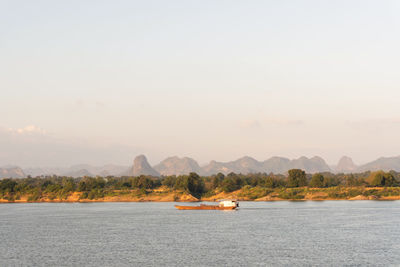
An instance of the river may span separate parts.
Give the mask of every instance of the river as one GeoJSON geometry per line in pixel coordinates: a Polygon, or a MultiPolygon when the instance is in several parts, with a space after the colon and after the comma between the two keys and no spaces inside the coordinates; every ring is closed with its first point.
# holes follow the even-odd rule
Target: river
{"type": "MultiPolygon", "coordinates": [[[[370,265],[377,266],[400,265],[400,201],[347,201],[297,202],[281,201],[279,202],[240,202],[240,209],[235,211],[199,210],[178,211],[173,207],[175,203],[46,203],[0,204],[0,266],[294,266],[317,266],[370,265]]],[[[187,205],[198,205],[196,202],[187,205]]]]}

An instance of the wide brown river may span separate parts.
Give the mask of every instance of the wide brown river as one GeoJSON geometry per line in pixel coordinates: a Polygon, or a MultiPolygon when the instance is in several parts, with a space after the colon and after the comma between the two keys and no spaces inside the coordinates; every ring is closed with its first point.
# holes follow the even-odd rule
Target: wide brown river
{"type": "Polygon", "coordinates": [[[400,266],[400,201],[332,201],[308,202],[241,202],[238,211],[196,210],[179,211],[174,208],[174,203],[54,203],[0,204],[0,266],[311,266],[400,266]]]}

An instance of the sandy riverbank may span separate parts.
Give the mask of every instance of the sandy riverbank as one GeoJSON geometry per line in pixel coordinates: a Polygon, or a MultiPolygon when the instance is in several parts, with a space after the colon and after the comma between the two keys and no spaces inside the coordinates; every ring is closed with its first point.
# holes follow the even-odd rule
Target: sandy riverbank
{"type": "Polygon", "coordinates": [[[65,202],[187,202],[210,201],[217,201],[220,199],[236,199],[240,201],[312,201],[335,200],[400,200],[400,192],[399,188],[367,188],[363,187],[345,188],[314,188],[268,189],[254,187],[256,188],[245,188],[229,193],[223,192],[219,192],[198,198],[184,191],[169,190],[162,188],[151,190],[144,193],[139,193],[136,191],[118,191],[108,192],[102,197],[84,197],[84,193],[80,192],[73,192],[66,196],[58,197],[53,195],[45,194],[34,197],[30,195],[19,195],[0,198],[0,203],[17,203],[40,202],[52,202],[56,203],[65,202]]]}

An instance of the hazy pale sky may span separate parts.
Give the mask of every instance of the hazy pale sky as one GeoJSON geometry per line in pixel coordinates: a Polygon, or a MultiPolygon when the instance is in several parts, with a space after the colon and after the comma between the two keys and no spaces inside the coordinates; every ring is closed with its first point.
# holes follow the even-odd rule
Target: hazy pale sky
{"type": "Polygon", "coordinates": [[[320,155],[332,165],[343,155],[351,156],[358,164],[383,156],[400,155],[400,1],[337,0],[281,1],[192,1],[188,0],[174,1],[29,1],[1,0],[0,5],[0,165],[11,164],[26,166],[64,166],[77,163],[103,164],[108,163],[130,164],[135,155],[145,153],[152,164],[172,155],[192,157],[202,163],[212,160],[227,161],[246,155],[262,160],[275,156],[295,157],[320,155]]]}

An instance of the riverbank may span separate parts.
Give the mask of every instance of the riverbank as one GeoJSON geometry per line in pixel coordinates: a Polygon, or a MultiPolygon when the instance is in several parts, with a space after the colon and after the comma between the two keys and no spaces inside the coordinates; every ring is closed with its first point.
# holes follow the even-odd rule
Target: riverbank
{"type": "Polygon", "coordinates": [[[246,186],[241,189],[231,193],[221,192],[213,196],[202,198],[202,200],[207,201],[215,199],[230,198],[245,201],[301,201],[312,200],[316,201],[331,200],[400,200],[400,187],[344,187],[314,188],[305,187],[295,188],[283,188],[269,189],[267,188],[246,186]]]}
{"type": "Polygon", "coordinates": [[[150,190],[118,190],[103,192],[96,194],[89,194],[86,192],[72,192],[62,195],[58,195],[49,193],[16,195],[5,195],[0,198],[0,203],[17,203],[40,202],[53,202],[57,203],[62,202],[187,202],[210,201],[216,201],[220,199],[236,199],[240,201],[303,201],[310,200],[314,201],[333,200],[400,200],[400,187],[346,187],[312,188],[305,187],[297,188],[270,188],[245,186],[242,189],[231,192],[210,192],[200,197],[196,197],[185,191],[173,190],[163,187],[150,190]]]}
{"type": "Polygon", "coordinates": [[[0,198],[0,203],[10,203],[49,202],[53,202],[57,203],[64,202],[197,202],[200,200],[190,194],[182,191],[177,191],[158,189],[160,190],[115,190],[111,192],[105,192],[103,196],[88,196],[88,194],[84,192],[75,192],[61,196],[57,196],[50,194],[44,194],[40,196],[32,196],[30,194],[4,198],[0,198]]]}

